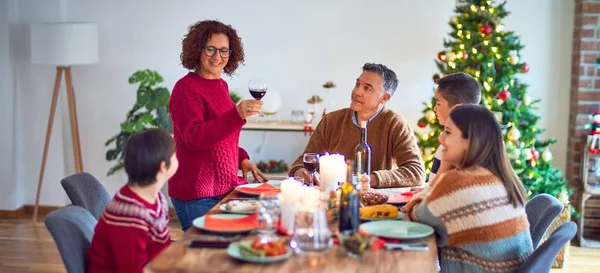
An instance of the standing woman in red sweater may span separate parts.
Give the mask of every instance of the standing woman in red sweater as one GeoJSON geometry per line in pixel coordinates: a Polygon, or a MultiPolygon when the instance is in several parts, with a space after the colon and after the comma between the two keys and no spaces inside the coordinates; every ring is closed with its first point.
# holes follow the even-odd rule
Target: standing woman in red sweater
{"type": "Polygon", "coordinates": [[[200,21],[190,27],[182,43],[181,63],[191,71],[174,85],[169,104],[176,147],[176,153],[180,161],[179,169],[169,182],[168,190],[183,230],[188,230],[194,219],[204,215],[226,195],[237,186],[246,183],[246,173],[251,172],[256,180],[265,181],[267,180],[250,160],[246,151],[238,146],[241,128],[246,122],[246,118],[259,113],[262,107],[262,102],[257,100],[243,100],[236,106],[230,97],[228,85],[221,77],[222,72],[231,76],[244,60],[243,44],[235,29],[218,21],[200,21]],[[238,169],[242,169],[243,177],[238,177],[238,169]]]}

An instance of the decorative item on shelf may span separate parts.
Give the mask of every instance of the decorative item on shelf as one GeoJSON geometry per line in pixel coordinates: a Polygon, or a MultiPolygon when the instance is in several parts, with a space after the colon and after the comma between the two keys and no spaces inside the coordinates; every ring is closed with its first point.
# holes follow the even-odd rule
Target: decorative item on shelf
{"type": "Polygon", "coordinates": [[[311,134],[312,132],[312,128],[318,124],[319,120],[317,120],[317,119],[319,112],[319,107],[320,103],[324,100],[319,96],[317,95],[313,95],[307,100],[308,106],[308,113],[306,117],[305,130],[305,136],[307,133],[311,134]],[[310,122],[310,126],[308,126],[309,124],[310,122]]]}
{"type": "Polygon", "coordinates": [[[329,110],[329,112],[335,109],[335,107],[333,97],[333,89],[337,86],[331,81],[327,81],[322,85],[327,91],[328,89],[328,99],[327,106],[323,108],[323,112],[322,115],[325,116],[325,115],[329,110]]]}
{"type": "Polygon", "coordinates": [[[600,139],[600,110],[596,110],[593,115],[588,116],[588,117],[592,122],[586,125],[585,127],[586,129],[590,129],[590,134],[592,137],[591,143],[589,147],[588,146],[590,153],[595,154],[599,151],[600,151],[600,143],[598,143],[598,139],[600,139]]]}
{"type": "Polygon", "coordinates": [[[289,169],[288,164],[283,160],[276,161],[274,160],[270,160],[267,162],[261,161],[257,163],[257,167],[261,172],[266,173],[283,173],[288,171],[289,169]]]}
{"type": "Polygon", "coordinates": [[[314,111],[311,112],[309,109],[309,112],[306,114],[305,119],[303,130],[305,136],[307,135],[311,135],[314,130],[313,127],[314,111]]]}
{"type": "Polygon", "coordinates": [[[270,88],[269,90],[262,99],[263,104],[262,108],[262,112],[266,117],[268,122],[279,122],[279,117],[278,113],[282,105],[282,98],[280,94],[276,91],[270,88]]]}
{"type": "Polygon", "coordinates": [[[304,111],[302,110],[292,110],[291,113],[291,122],[297,124],[303,124],[305,121],[304,111]]]}

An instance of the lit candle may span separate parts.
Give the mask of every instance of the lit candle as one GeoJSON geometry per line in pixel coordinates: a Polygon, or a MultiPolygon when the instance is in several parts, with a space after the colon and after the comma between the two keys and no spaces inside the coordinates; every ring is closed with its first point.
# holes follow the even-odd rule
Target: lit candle
{"type": "Polygon", "coordinates": [[[297,194],[302,187],[302,183],[293,179],[294,178],[290,178],[282,181],[280,186],[281,192],[281,198],[280,202],[281,210],[281,225],[285,230],[289,231],[293,231],[297,203],[298,203],[300,196],[297,194]]]}
{"type": "Polygon", "coordinates": [[[335,191],[338,187],[338,182],[345,177],[345,160],[343,155],[335,154],[331,155],[327,154],[320,157],[319,161],[321,189],[326,190],[330,190],[335,191]]]}

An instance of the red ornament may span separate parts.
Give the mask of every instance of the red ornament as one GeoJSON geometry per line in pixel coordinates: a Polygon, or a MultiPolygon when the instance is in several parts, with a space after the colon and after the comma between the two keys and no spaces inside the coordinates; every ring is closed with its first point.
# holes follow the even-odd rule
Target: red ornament
{"type": "Polygon", "coordinates": [[[463,52],[462,56],[462,60],[467,60],[469,55],[467,52],[463,52]]]}
{"type": "Polygon", "coordinates": [[[426,123],[422,122],[419,122],[418,125],[419,128],[425,128],[426,127],[426,123]]]}
{"type": "Polygon", "coordinates": [[[524,62],[521,68],[520,67],[520,72],[522,73],[526,73],[528,72],[530,68],[529,65],[528,65],[525,63],[524,62]]]}
{"type": "Polygon", "coordinates": [[[532,156],[531,160],[533,161],[537,161],[538,160],[540,155],[538,151],[536,149],[532,148],[531,151],[532,156]]]}
{"type": "Polygon", "coordinates": [[[480,28],[480,32],[486,35],[490,34],[492,32],[493,28],[488,24],[483,24],[480,28]]]}
{"type": "Polygon", "coordinates": [[[498,99],[502,100],[504,103],[509,97],[510,99],[511,94],[508,90],[504,90],[500,92],[499,91],[498,98],[498,99]]]}
{"type": "Polygon", "coordinates": [[[441,51],[443,52],[439,52],[437,56],[437,57],[440,61],[444,61],[445,59],[445,52],[441,51]]]}

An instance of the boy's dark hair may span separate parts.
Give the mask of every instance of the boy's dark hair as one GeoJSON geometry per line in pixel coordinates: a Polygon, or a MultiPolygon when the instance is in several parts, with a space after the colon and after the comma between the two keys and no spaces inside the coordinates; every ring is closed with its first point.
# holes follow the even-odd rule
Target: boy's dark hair
{"type": "Polygon", "coordinates": [[[147,186],[156,183],[156,176],[159,170],[161,163],[165,162],[167,169],[170,165],[170,159],[175,151],[175,144],[173,139],[169,133],[162,129],[151,128],[132,134],[129,138],[124,150],[124,164],[126,172],[129,178],[127,183],[130,185],[147,186]]]}
{"type": "Polygon", "coordinates": [[[450,107],[451,107],[457,104],[479,104],[481,99],[481,91],[478,82],[470,75],[462,72],[458,72],[447,75],[437,81],[438,87],[438,91],[443,98],[447,101],[450,107]]]}

